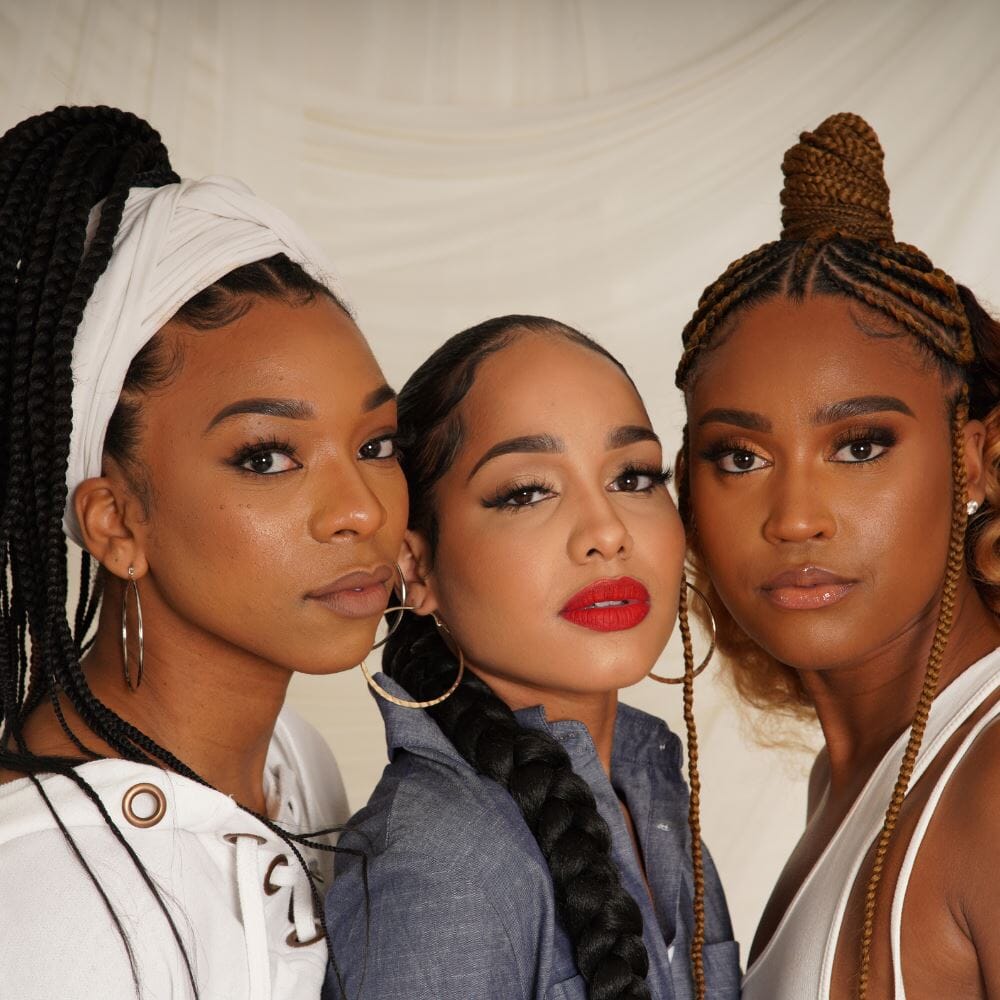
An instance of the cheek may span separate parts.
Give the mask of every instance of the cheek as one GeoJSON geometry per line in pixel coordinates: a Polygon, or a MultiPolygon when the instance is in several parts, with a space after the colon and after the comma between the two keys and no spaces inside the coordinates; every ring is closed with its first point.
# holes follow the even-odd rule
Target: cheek
{"type": "Polygon", "coordinates": [[[635,551],[644,562],[649,561],[660,576],[680,579],[686,548],[686,537],[683,525],[675,506],[671,501],[666,509],[661,507],[639,512],[641,516],[633,519],[629,527],[635,543],[635,551]]]}
{"type": "MultiPolygon", "coordinates": [[[[505,529],[513,526],[478,523],[461,526],[452,524],[439,541],[434,570],[441,615],[453,629],[466,634],[468,643],[475,645],[479,636],[504,634],[513,620],[527,625],[535,618],[547,595],[546,581],[550,576],[548,570],[551,560],[545,542],[551,547],[551,535],[544,532],[537,534],[505,529]]],[[[496,514],[497,518],[516,518],[524,515],[496,514]]]]}
{"type": "Polygon", "coordinates": [[[704,471],[693,471],[690,482],[690,509],[691,521],[689,542],[702,558],[706,568],[719,590],[724,590],[727,579],[739,575],[738,569],[760,543],[763,515],[755,503],[742,499],[715,481],[715,477],[704,471]]]}
{"type": "Polygon", "coordinates": [[[384,551],[396,554],[400,549],[408,522],[409,506],[407,484],[401,468],[397,465],[395,469],[371,484],[373,490],[386,514],[384,526],[380,533],[383,544],[384,551]]]}
{"type": "Polygon", "coordinates": [[[306,530],[304,513],[285,496],[275,503],[275,494],[265,489],[257,494],[245,489],[226,492],[216,482],[202,483],[187,479],[175,481],[156,493],[151,517],[150,556],[165,593],[184,602],[204,600],[239,611],[259,611],[261,604],[274,605],[271,595],[280,590],[298,590],[302,574],[297,557],[301,549],[296,543],[306,530]]]}

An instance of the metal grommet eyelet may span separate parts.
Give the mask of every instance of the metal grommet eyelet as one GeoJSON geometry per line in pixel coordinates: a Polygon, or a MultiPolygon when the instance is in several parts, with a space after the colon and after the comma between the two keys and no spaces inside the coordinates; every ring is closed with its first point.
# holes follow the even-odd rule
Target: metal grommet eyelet
{"type": "Polygon", "coordinates": [[[165,794],[157,785],[150,783],[139,783],[128,789],[123,797],[122,804],[122,811],[125,818],[130,824],[138,828],[149,828],[154,826],[162,820],[166,813],[167,804],[165,794]],[[147,815],[140,815],[135,808],[136,799],[144,795],[151,796],[155,804],[153,811],[147,815]]]}
{"type": "Polygon", "coordinates": [[[321,926],[317,933],[312,937],[304,941],[299,940],[295,928],[290,932],[286,938],[286,944],[292,947],[305,947],[324,939],[325,934],[321,926]]]}
{"type": "Polygon", "coordinates": [[[271,882],[271,876],[275,869],[279,864],[287,867],[289,863],[287,856],[283,854],[274,857],[268,867],[264,878],[263,887],[266,895],[270,896],[275,894],[280,890],[281,886],[276,885],[271,882]]]}
{"type": "Polygon", "coordinates": [[[227,833],[223,835],[223,840],[235,846],[240,838],[249,838],[257,841],[259,845],[264,845],[268,843],[266,838],[250,833],[227,833]]]}

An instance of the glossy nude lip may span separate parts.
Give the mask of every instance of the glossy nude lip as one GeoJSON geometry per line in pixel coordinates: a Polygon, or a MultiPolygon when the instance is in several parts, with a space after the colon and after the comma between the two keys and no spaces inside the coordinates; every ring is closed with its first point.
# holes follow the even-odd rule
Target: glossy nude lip
{"type": "Polygon", "coordinates": [[[780,573],[763,584],[760,589],[768,600],[780,608],[791,610],[814,610],[832,606],[848,595],[858,581],[842,577],[830,571],[814,566],[805,566],[780,573]]]}
{"type": "Polygon", "coordinates": [[[650,612],[650,596],[646,588],[635,579],[628,577],[598,580],[584,588],[570,598],[559,613],[567,621],[595,631],[606,632],[627,630],[637,626],[650,612]]]}
{"type": "Polygon", "coordinates": [[[329,584],[305,594],[305,599],[320,602],[342,617],[362,619],[373,617],[382,613],[388,604],[389,591],[387,584],[392,578],[392,569],[387,566],[378,566],[373,571],[361,570],[352,572],[341,577],[329,584]]]}

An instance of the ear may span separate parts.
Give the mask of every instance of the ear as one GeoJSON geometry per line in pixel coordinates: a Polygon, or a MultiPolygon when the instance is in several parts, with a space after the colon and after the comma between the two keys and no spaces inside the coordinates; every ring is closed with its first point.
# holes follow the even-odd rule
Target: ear
{"type": "Polygon", "coordinates": [[[135,578],[141,578],[148,570],[142,539],[134,529],[133,522],[140,506],[139,502],[114,476],[101,476],[85,480],[75,490],[73,500],[74,508],[81,530],[82,539],[87,550],[107,571],[123,579],[127,579],[129,567],[133,567],[135,578]]]}
{"type": "Polygon", "coordinates": [[[967,494],[968,498],[982,504],[986,495],[986,471],[984,457],[984,449],[986,438],[986,431],[984,423],[979,420],[968,420],[964,430],[964,448],[967,482],[967,494]]]}
{"type": "Polygon", "coordinates": [[[418,615],[428,615],[438,610],[438,603],[433,582],[433,576],[431,568],[430,547],[423,535],[415,531],[407,530],[402,543],[398,562],[407,586],[407,601],[418,615]]]}

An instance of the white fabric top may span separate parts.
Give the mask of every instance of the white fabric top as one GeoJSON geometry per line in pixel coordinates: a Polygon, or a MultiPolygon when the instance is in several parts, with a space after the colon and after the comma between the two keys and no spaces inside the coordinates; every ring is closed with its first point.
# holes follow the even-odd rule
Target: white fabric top
{"type": "MultiPolygon", "coordinates": [[[[880,831],[908,737],[907,730],[886,753],[831,840],[792,900],[771,940],[746,973],[743,985],[743,1000],[800,1000],[804,997],[828,998],[836,950],[847,904],[863,860],[880,831]]],[[[911,781],[915,783],[964,721],[1000,686],[1000,648],[969,667],[940,693],[934,702],[911,781]]],[[[896,1000],[904,1000],[900,943],[903,904],[916,855],[940,797],[956,767],[984,728],[1000,717],[1000,704],[992,707],[963,742],[936,783],[912,837],[893,893],[891,935],[896,1000]]]]}
{"type": "MultiPolygon", "coordinates": [[[[132,359],[185,302],[236,268],[283,252],[324,285],[330,285],[331,274],[321,252],[284,213],[256,197],[243,183],[228,177],[209,177],[202,180],[130,190],[114,241],[111,259],[90,296],[74,340],[73,361],[72,429],[67,474],[68,497],[64,521],[65,534],[82,546],[72,501],[75,489],[83,480],[100,475],[105,435],[132,359]]],[[[96,230],[102,205],[93,211],[89,227],[91,237],[96,230]]]]}
{"type": "MultiPolygon", "coordinates": [[[[89,783],[159,889],[190,958],[202,1000],[305,1000],[319,995],[327,963],[327,947],[313,907],[306,876],[283,841],[257,819],[240,809],[230,797],[157,767],[116,760],[98,760],[81,765],[77,772],[89,783]],[[166,799],[165,815],[155,826],[140,829],[126,820],[123,799],[140,782],[155,785],[166,799]]],[[[0,786],[0,992],[13,1000],[134,1000],[137,992],[125,948],[104,903],[33,784],[25,777],[0,786]]],[[[180,950],[167,921],[128,856],[89,799],[67,778],[49,775],[40,779],[46,794],[105,892],[124,929],[135,958],[141,1000],[188,1000],[193,994],[180,950]]],[[[344,823],[348,816],[346,798],[334,758],[319,734],[287,708],[280,715],[266,760],[265,783],[270,816],[293,831],[307,832],[344,823]]],[[[330,883],[332,854],[302,850],[305,857],[330,883]]],[[[146,817],[155,800],[147,793],[137,799],[133,810],[146,817]]]]}

